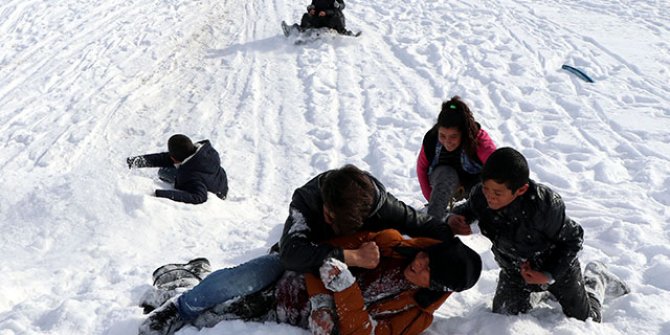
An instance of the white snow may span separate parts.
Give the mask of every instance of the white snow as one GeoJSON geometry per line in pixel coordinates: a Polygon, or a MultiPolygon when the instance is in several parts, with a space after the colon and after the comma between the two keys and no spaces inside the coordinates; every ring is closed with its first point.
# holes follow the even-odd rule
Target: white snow
{"type": "MultiPolygon", "coordinates": [[[[234,265],[264,253],[280,236],[293,190],[323,170],[353,163],[374,173],[398,198],[418,207],[423,201],[414,170],[422,137],[437,117],[441,100],[460,94],[471,106],[477,119],[500,146],[513,146],[528,156],[533,178],[556,189],[566,202],[567,212],[586,229],[582,263],[599,259],[631,285],[632,293],[605,303],[603,324],[567,319],[555,304],[543,305],[524,316],[502,316],[489,312],[498,272],[485,238],[471,236],[465,241],[482,253],[486,270],[475,288],[452,296],[442,307],[427,334],[670,334],[670,21],[668,0],[428,1],[347,1],[347,27],[364,32],[360,38],[332,38],[298,47],[288,43],[280,31],[280,20],[298,21],[309,0],[217,1],[189,0],[90,0],[68,1],[5,0],[0,3],[0,169],[0,334],[134,334],[143,317],[136,302],[151,283],[151,271],[163,264],[207,256],[215,268],[234,265]],[[166,187],[151,169],[127,170],[125,156],[166,150],[166,140],[174,132],[212,141],[229,175],[231,191],[227,201],[213,197],[198,207],[152,197],[154,189],[166,187]],[[597,82],[590,84],[561,69],[563,63],[581,68],[597,82]]],[[[209,329],[184,328],[177,334],[307,334],[303,330],[284,325],[230,321],[209,329]]]]}

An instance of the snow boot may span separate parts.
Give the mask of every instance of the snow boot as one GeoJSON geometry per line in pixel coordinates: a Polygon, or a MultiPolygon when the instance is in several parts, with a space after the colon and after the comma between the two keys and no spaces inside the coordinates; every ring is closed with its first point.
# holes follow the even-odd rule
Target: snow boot
{"type": "Polygon", "coordinates": [[[163,305],[166,301],[183,292],[197,285],[205,277],[211,272],[211,267],[209,261],[205,258],[196,258],[184,264],[168,264],[160,267],[155,270],[152,275],[154,281],[153,286],[146,291],[140,299],[139,306],[143,308],[143,313],[146,314],[163,305]]]}
{"type": "Polygon", "coordinates": [[[176,304],[176,299],[172,299],[159,308],[153,311],[149,316],[139,327],[139,335],[172,335],[184,325],[184,321],[180,318],[176,304]]]}
{"type": "Polygon", "coordinates": [[[179,287],[192,287],[198,284],[205,276],[211,272],[211,266],[209,262],[206,258],[196,258],[184,264],[168,264],[160,267],[155,270],[152,275],[154,282],[154,286],[161,289],[173,289],[179,287]]]}
{"type": "Polygon", "coordinates": [[[605,264],[597,261],[588,263],[585,268],[584,275],[585,280],[588,284],[588,278],[598,277],[603,284],[602,291],[603,289],[603,297],[615,298],[630,293],[630,288],[626,283],[613,273],[608,270],[605,264]]]}
{"type": "Polygon", "coordinates": [[[139,305],[143,310],[143,314],[148,314],[157,308],[161,306],[167,301],[176,296],[184,292],[187,289],[172,289],[168,290],[152,287],[145,291],[140,300],[139,305]]]}
{"type": "Polygon", "coordinates": [[[585,290],[591,301],[591,317],[596,322],[602,322],[602,307],[605,297],[616,297],[621,296],[630,292],[630,288],[617,276],[608,270],[604,264],[600,262],[591,262],[586,265],[583,277],[585,290]]]}

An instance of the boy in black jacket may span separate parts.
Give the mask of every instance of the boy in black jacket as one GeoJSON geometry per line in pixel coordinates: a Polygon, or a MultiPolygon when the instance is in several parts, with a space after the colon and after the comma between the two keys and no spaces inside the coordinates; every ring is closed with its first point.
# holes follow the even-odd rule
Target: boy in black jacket
{"type": "Polygon", "coordinates": [[[341,168],[327,171],[318,175],[294,192],[289,207],[289,216],[286,221],[279,245],[279,251],[282,263],[286,269],[298,272],[316,272],[326,259],[335,258],[351,266],[371,269],[376,267],[379,260],[379,250],[374,244],[365,244],[358,249],[348,250],[331,246],[323,241],[339,236],[346,236],[358,231],[369,231],[374,232],[391,228],[413,237],[429,237],[445,241],[453,239],[452,230],[440,219],[420,213],[397,199],[385,189],[381,182],[368,173],[352,165],[346,165],[341,168]]]}
{"type": "Polygon", "coordinates": [[[481,172],[482,183],[472,189],[469,200],[455,208],[447,220],[454,232],[468,235],[471,231],[469,224],[478,219],[481,233],[492,241],[492,252],[501,269],[492,308],[494,313],[509,314],[525,313],[531,309],[530,292],[549,291],[557,299],[566,315],[582,320],[592,317],[594,321],[601,322],[601,305],[606,291],[615,295],[621,295],[629,292],[628,287],[601,263],[588,263],[583,277],[577,255],[583,245],[583,228],[565,214],[565,206],[560,196],[547,187],[530,180],[528,165],[522,154],[511,148],[500,148],[489,157],[481,172]]]}
{"type": "MultiPolygon", "coordinates": [[[[347,236],[360,231],[376,232],[391,228],[409,236],[418,237],[422,236],[447,241],[454,241],[451,229],[440,219],[419,213],[390,194],[376,178],[352,165],[346,165],[341,168],[327,171],[318,175],[304,185],[295,190],[289,208],[289,216],[286,220],[278,251],[256,258],[234,268],[222,269],[212,273],[191,290],[186,292],[174,300],[170,300],[154,311],[140,326],[140,335],[170,335],[186,323],[191,322],[205,311],[238,296],[254,294],[271,285],[287,270],[299,273],[310,272],[317,274],[326,259],[333,258],[343,262],[349,267],[373,269],[380,263],[380,251],[375,242],[367,242],[354,249],[346,249],[328,244],[327,240],[340,236],[347,236]],[[232,282],[225,278],[236,278],[232,282]]],[[[443,296],[444,292],[428,290],[425,294],[416,297],[418,303],[427,306],[443,296]]]]}
{"type": "Polygon", "coordinates": [[[187,136],[180,134],[175,134],[168,141],[168,152],[159,153],[128,157],[127,162],[129,168],[161,167],[158,172],[160,179],[170,183],[174,183],[174,190],[155,190],[156,197],[168,198],[175,201],[194,204],[199,204],[207,201],[207,191],[212,192],[222,199],[226,198],[228,191],[228,184],[226,172],[220,165],[220,158],[218,152],[213,148],[207,139],[194,144],[187,136]]]}

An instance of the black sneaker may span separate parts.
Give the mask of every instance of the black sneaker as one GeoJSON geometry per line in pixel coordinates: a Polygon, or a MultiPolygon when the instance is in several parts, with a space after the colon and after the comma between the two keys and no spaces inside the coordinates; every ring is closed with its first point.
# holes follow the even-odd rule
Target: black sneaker
{"type": "Polygon", "coordinates": [[[184,325],[184,324],[179,315],[177,307],[174,300],[170,300],[162,306],[152,312],[149,316],[139,327],[139,335],[172,335],[184,325]]]}

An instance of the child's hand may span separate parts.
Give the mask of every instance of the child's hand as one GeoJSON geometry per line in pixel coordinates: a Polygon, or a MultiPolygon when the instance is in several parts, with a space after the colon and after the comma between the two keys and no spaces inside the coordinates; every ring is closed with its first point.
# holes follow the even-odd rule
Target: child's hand
{"type": "Polygon", "coordinates": [[[319,270],[320,277],[326,288],[334,292],[340,292],[350,287],[356,280],[349,270],[346,264],[334,258],[329,258],[324,263],[319,270]]]}
{"type": "Polygon", "coordinates": [[[357,249],[344,249],[344,255],[345,263],[350,266],[365,268],[370,269],[374,269],[378,265],[380,258],[380,252],[378,246],[374,241],[364,243],[357,249]]]}
{"type": "Polygon", "coordinates": [[[448,217],[447,223],[451,229],[454,234],[463,235],[470,235],[472,232],[470,225],[466,221],[465,217],[457,214],[453,214],[448,217]]]}
{"type": "Polygon", "coordinates": [[[523,278],[527,284],[534,284],[538,285],[549,284],[550,281],[546,274],[542,272],[533,270],[530,265],[530,264],[527,260],[521,264],[520,268],[521,274],[523,278]]]}

